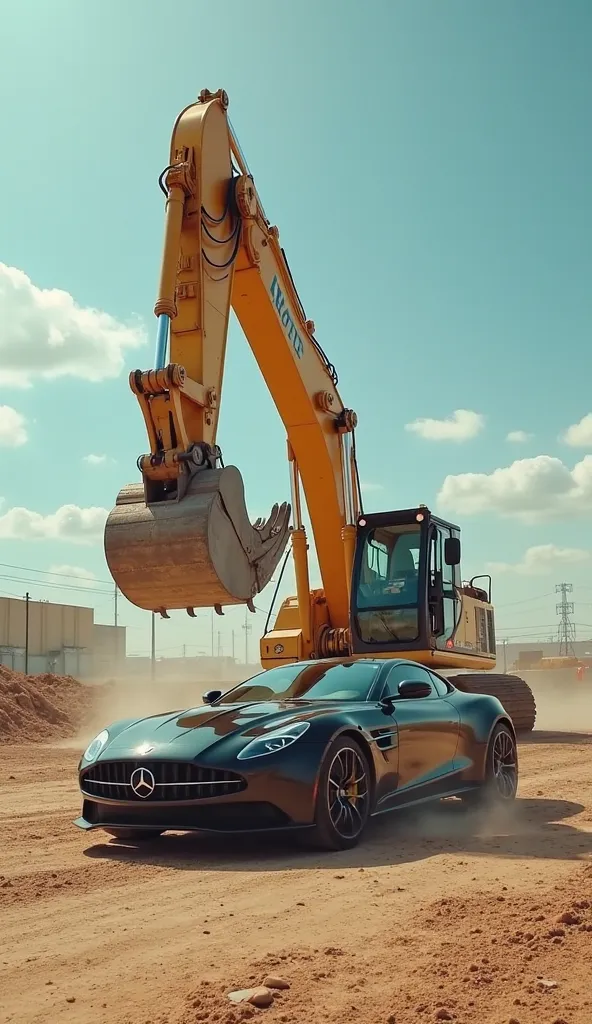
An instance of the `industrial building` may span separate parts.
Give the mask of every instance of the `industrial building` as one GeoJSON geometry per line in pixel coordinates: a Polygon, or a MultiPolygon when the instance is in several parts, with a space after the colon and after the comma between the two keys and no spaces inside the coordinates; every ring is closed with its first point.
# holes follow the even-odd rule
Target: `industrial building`
{"type": "Polygon", "coordinates": [[[120,626],[95,624],[93,608],[11,598],[0,598],[0,663],[14,670],[36,674],[47,672],[69,675],[82,679],[102,679],[115,676],[120,673],[125,663],[126,649],[126,628],[120,626]]]}

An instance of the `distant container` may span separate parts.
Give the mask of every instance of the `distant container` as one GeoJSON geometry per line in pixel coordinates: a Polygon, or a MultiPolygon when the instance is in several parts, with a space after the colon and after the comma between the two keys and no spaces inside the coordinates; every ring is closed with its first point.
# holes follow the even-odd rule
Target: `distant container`
{"type": "Polygon", "coordinates": [[[518,670],[532,668],[539,665],[539,664],[543,659],[543,650],[526,650],[519,652],[516,665],[518,670]]]}

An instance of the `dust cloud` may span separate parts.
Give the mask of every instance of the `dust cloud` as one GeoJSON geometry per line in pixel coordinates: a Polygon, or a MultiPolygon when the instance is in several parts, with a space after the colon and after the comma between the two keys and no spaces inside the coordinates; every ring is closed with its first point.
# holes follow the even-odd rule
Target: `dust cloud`
{"type": "Polygon", "coordinates": [[[592,680],[580,681],[570,677],[566,677],[566,673],[554,673],[547,670],[548,679],[540,680],[541,673],[537,673],[538,678],[534,680],[527,679],[527,672],[524,675],[532,689],[536,700],[537,712],[535,732],[592,733],[592,680]]]}
{"type": "Polygon", "coordinates": [[[169,681],[160,678],[155,680],[119,680],[89,686],[90,706],[84,721],[77,733],[71,739],[58,741],[57,746],[84,747],[99,732],[110,724],[122,719],[147,717],[186,710],[202,704],[202,695],[209,689],[227,689],[234,684],[227,682],[201,682],[193,680],[179,680],[169,681]]]}

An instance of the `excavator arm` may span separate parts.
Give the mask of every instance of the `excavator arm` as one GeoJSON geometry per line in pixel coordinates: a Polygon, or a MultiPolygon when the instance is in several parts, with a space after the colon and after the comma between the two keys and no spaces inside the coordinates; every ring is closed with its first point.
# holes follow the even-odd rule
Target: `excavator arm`
{"type": "Polygon", "coordinates": [[[312,641],[306,538],[301,513],[300,480],[308,506],[323,585],[326,624],[345,632],[349,616],[349,590],[354,554],[359,493],[352,440],[357,416],[343,405],[337,389],[337,375],[314,336],[314,324],[306,318],[275,228],[267,219],[227,115],[227,94],[205,92],[177,118],[172,135],[170,161],[160,180],[166,199],[165,231],[158,299],[154,310],[158,320],[155,369],[131,372],[130,385],[142,409],[151,450],[138,460],[143,482],[122,488],[105,529],[105,548],[109,569],[124,595],[138,607],[167,614],[169,609],[208,607],[250,602],[269,582],[289,539],[290,506],[276,504],[266,522],[249,523],[240,473],[234,466],[224,467],[216,440],[230,308],[234,308],[287,432],[294,524],[292,534],[301,624],[307,649],[312,641]]]}

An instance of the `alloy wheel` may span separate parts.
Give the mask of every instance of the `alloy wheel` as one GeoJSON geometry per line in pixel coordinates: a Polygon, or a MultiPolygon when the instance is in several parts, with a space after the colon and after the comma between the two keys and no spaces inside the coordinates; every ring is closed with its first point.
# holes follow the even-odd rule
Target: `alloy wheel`
{"type": "Polygon", "coordinates": [[[504,799],[512,799],[515,794],[517,783],[517,761],[515,744],[511,735],[506,730],[502,730],[495,736],[493,748],[493,776],[499,795],[504,799]]]}
{"type": "Polygon", "coordinates": [[[351,747],[343,747],[334,756],[329,770],[327,784],[327,796],[329,816],[334,829],[343,839],[354,839],[362,830],[366,820],[369,792],[367,769],[359,753],[351,747]]]}

